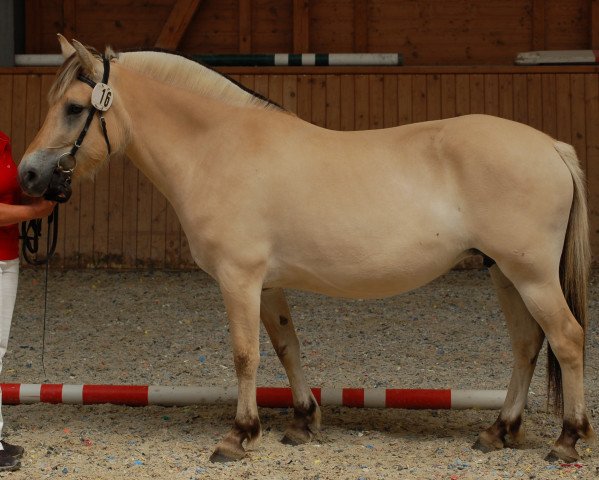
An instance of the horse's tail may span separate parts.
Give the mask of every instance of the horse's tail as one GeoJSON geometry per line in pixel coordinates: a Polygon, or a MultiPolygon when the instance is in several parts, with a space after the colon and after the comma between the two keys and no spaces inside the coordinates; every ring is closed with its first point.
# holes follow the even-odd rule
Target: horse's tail
{"type": "MultiPolygon", "coordinates": [[[[587,324],[587,293],[591,256],[585,182],[584,175],[573,147],[565,143],[556,141],[554,145],[556,150],[568,168],[573,180],[574,190],[573,197],[563,250],[560,262],[560,281],[564,296],[572,313],[582,327],[585,335],[587,324]]],[[[548,398],[553,401],[554,408],[558,413],[563,413],[563,398],[561,369],[556,357],[550,346],[548,344],[548,398]]]]}

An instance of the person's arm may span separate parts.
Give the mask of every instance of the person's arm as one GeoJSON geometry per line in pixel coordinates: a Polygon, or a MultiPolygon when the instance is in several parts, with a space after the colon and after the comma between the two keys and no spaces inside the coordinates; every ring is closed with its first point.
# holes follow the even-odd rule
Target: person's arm
{"type": "Polygon", "coordinates": [[[48,216],[53,210],[56,203],[42,198],[34,199],[31,203],[22,205],[15,205],[3,203],[0,203],[0,227],[10,225],[37,218],[42,218],[48,216]]]}

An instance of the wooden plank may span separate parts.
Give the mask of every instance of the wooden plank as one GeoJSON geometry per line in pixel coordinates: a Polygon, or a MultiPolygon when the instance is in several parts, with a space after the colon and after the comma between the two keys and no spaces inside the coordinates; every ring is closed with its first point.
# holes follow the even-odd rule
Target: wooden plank
{"type": "Polygon", "coordinates": [[[155,47],[165,49],[174,50],[178,47],[180,42],[202,1],[203,0],[177,0],[166,22],[155,43],[155,47]]]}
{"type": "Polygon", "coordinates": [[[167,202],[165,198],[154,185],[152,188],[152,200],[151,237],[151,266],[154,268],[164,268],[165,264],[166,244],[166,218],[167,202]]]}
{"type": "Polygon", "coordinates": [[[585,112],[587,129],[586,168],[588,190],[589,210],[591,249],[593,253],[593,257],[595,261],[599,260],[599,152],[599,130],[596,128],[599,123],[599,76],[596,74],[585,75],[585,103],[586,107],[585,112]]]}
{"type": "Polygon", "coordinates": [[[115,268],[122,266],[123,262],[123,209],[124,187],[124,159],[121,157],[111,158],[108,167],[109,172],[108,221],[108,266],[115,268]]]}
{"type": "Polygon", "coordinates": [[[40,16],[42,0],[25,0],[25,21],[26,25],[25,40],[25,45],[26,53],[41,53],[41,34],[42,16],[40,16]]]}
{"type": "Polygon", "coordinates": [[[257,75],[254,79],[254,84],[255,92],[258,93],[266,98],[269,98],[269,76],[265,75],[257,75]]]}
{"type": "Polygon", "coordinates": [[[181,228],[177,214],[171,204],[167,202],[166,210],[165,229],[165,267],[170,268],[180,268],[181,260],[180,256],[181,244],[181,228]]]}
{"type": "Polygon", "coordinates": [[[309,0],[293,0],[293,53],[306,53],[310,52],[310,47],[309,43],[310,39],[309,25],[310,19],[309,4],[309,0]]]}
{"type": "Polygon", "coordinates": [[[42,75],[41,78],[40,103],[40,128],[47,115],[49,108],[48,100],[47,99],[49,91],[54,82],[54,76],[48,75],[42,75]]]}
{"type": "Polygon", "coordinates": [[[397,126],[398,124],[398,116],[399,112],[398,107],[398,80],[396,75],[385,75],[383,78],[383,99],[384,103],[383,108],[383,127],[387,128],[397,126]]]}
{"type": "Polygon", "coordinates": [[[297,76],[293,75],[284,75],[283,78],[283,99],[282,106],[287,110],[294,113],[297,113],[297,76]]]}
{"type": "Polygon", "coordinates": [[[379,75],[369,75],[369,101],[370,105],[369,110],[369,129],[376,129],[383,128],[384,124],[384,102],[385,104],[384,91],[383,76],[379,75]]]}
{"type": "Polygon", "coordinates": [[[591,17],[590,40],[590,48],[595,50],[599,49],[599,0],[591,0],[591,17]]]}
{"type": "Polygon", "coordinates": [[[556,78],[555,74],[548,74],[541,77],[542,89],[542,130],[546,133],[554,138],[557,138],[557,101],[558,103],[556,84],[556,78]]]}
{"type": "Polygon", "coordinates": [[[341,126],[340,123],[340,81],[340,77],[333,75],[326,75],[326,127],[330,129],[339,130],[341,126]]]}
{"type": "Polygon", "coordinates": [[[13,75],[0,75],[0,131],[6,133],[10,138],[12,131],[12,119],[13,97],[13,75]]]}
{"type": "Polygon", "coordinates": [[[108,209],[109,201],[109,168],[104,166],[96,173],[94,184],[95,189],[94,196],[94,266],[98,267],[107,267],[109,251],[108,246],[108,233],[109,213],[108,209]]]}
{"type": "Polygon", "coordinates": [[[40,123],[40,113],[41,79],[39,75],[28,75],[26,82],[26,115],[24,119],[25,123],[25,149],[34,139],[39,129],[40,123]]]}
{"type": "Polygon", "coordinates": [[[369,110],[370,106],[369,89],[369,77],[366,75],[357,75],[355,78],[355,82],[354,93],[355,97],[354,106],[355,106],[354,111],[355,118],[354,123],[356,130],[365,130],[369,128],[369,119],[370,115],[369,110]]]}
{"type": "Polygon", "coordinates": [[[137,190],[139,179],[139,171],[135,165],[127,157],[123,161],[123,222],[122,226],[123,236],[123,265],[129,267],[134,266],[137,255],[137,190]]]}
{"type": "Polygon", "coordinates": [[[252,0],[239,0],[239,53],[247,54],[252,52],[252,0]]]}
{"type": "Polygon", "coordinates": [[[509,119],[513,119],[514,117],[513,81],[513,76],[508,74],[498,74],[499,90],[499,116],[509,119]]]}
{"type": "Polygon", "coordinates": [[[414,75],[412,79],[412,120],[414,123],[419,122],[427,121],[427,80],[425,75],[414,75]]]}
{"type": "Polygon", "coordinates": [[[546,11],[545,4],[545,0],[533,0],[532,11],[532,50],[543,50],[546,48],[545,25],[545,17],[546,11]]]}
{"type": "Polygon", "coordinates": [[[369,51],[368,38],[368,0],[354,0],[353,4],[354,6],[354,52],[363,53],[369,51]]]}
{"type": "Polygon", "coordinates": [[[311,122],[322,127],[326,127],[326,75],[314,75],[311,92],[311,122]]]}
{"type": "Polygon", "coordinates": [[[311,76],[301,75],[297,79],[297,113],[298,117],[311,123],[312,99],[312,89],[313,79],[311,76]]]}
{"type": "Polygon", "coordinates": [[[570,144],[572,140],[571,111],[570,75],[566,74],[558,74],[556,77],[556,138],[570,144]]]}
{"type": "Polygon", "coordinates": [[[137,210],[137,218],[136,267],[147,267],[151,265],[152,239],[152,184],[148,178],[140,171],[138,177],[137,210]]]}
{"type": "Polygon", "coordinates": [[[283,77],[280,75],[270,75],[268,78],[268,98],[272,101],[281,106],[283,105],[283,77]]]}
{"type": "Polygon", "coordinates": [[[579,74],[570,75],[571,105],[571,109],[572,119],[571,123],[572,129],[572,144],[575,148],[584,171],[587,171],[587,164],[586,159],[587,151],[586,147],[587,143],[586,117],[585,80],[585,75],[579,74]]]}
{"type": "Polygon", "coordinates": [[[484,112],[490,115],[499,116],[499,80],[497,74],[488,74],[484,76],[484,112]]]}
{"type": "Polygon", "coordinates": [[[398,117],[399,125],[403,125],[412,123],[412,75],[400,75],[398,78],[398,117]]]}
{"type": "Polygon", "coordinates": [[[94,183],[90,180],[84,180],[79,183],[80,197],[79,234],[79,268],[91,268],[94,264],[94,234],[95,226],[94,221],[95,215],[94,211],[95,207],[95,192],[94,183]]]}
{"type": "Polygon", "coordinates": [[[527,76],[523,73],[522,75],[513,75],[513,106],[514,120],[523,123],[528,123],[528,103],[527,80],[527,76]]]}
{"type": "Polygon", "coordinates": [[[440,75],[434,74],[432,75],[428,75],[426,79],[426,96],[427,120],[436,120],[442,118],[441,83],[440,75]]]}
{"type": "Polygon", "coordinates": [[[484,79],[484,76],[481,74],[474,74],[470,76],[470,113],[484,113],[485,109],[484,79]]]}
{"type": "Polygon", "coordinates": [[[346,131],[353,131],[355,128],[355,79],[353,75],[344,75],[340,77],[340,129],[346,131]]]}
{"type": "Polygon", "coordinates": [[[13,79],[12,111],[11,114],[11,139],[13,156],[17,164],[24,153],[26,144],[26,123],[22,119],[26,119],[27,103],[27,75],[15,75],[13,79]]]}
{"type": "Polygon", "coordinates": [[[255,91],[254,82],[255,75],[240,75],[240,83],[245,87],[252,91],[255,91]]]}
{"type": "Polygon", "coordinates": [[[445,74],[441,76],[441,114],[442,118],[451,118],[456,116],[456,82],[455,75],[451,74],[445,74]]]}
{"type": "Polygon", "coordinates": [[[69,40],[77,36],[76,19],[77,9],[76,0],[63,0],[62,4],[63,10],[63,23],[62,34],[69,40]]]}
{"type": "Polygon", "coordinates": [[[64,235],[63,239],[58,239],[57,251],[60,250],[64,252],[62,266],[65,268],[75,268],[79,267],[80,243],[80,216],[81,194],[81,186],[78,184],[73,187],[72,194],[70,200],[61,207],[62,211],[59,219],[64,220],[64,235]]]}
{"type": "Polygon", "coordinates": [[[528,109],[528,124],[533,127],[541,130],[543,127],[542,80],[540,74],[529,74],[527,77],[527,87],[528,109]]]}
{"type": "Polygon", "coordinates": [[[471,113],[470,112],[470,75],[456,75],[456,115],[459,116],[471,113]]]}

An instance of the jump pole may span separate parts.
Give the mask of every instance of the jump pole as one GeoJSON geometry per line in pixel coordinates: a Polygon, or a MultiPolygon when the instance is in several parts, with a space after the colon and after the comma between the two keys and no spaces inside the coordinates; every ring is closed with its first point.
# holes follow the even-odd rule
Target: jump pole
{"type": "MultiPolygon", "coordinates": [[[[109,403],[118,405],[141,406],[151,405],[176,406],[235,403],[237,399],[237,387],[162,386],[144,385],[110,385],[28,384],[0,383],[3,404],[11,405],[43,403],[88,405],[109,403]]],[[[408,389],[311,388],[319,405],[367,408],[436,409],[500,409],[507,395],[505,390],[408,389]]],[[[291,389],[287,387],[257,387],[257,406],[273,408],[284,408],[293,406],[291,389]]]]}

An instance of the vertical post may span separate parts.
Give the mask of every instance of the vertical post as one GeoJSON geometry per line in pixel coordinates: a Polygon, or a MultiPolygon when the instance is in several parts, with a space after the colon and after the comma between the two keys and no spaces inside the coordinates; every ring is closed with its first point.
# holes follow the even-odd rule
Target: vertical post
{"type": "Polygon", "coordinates": [[[354,0],[354,52],[361,53],[368,52],[368,0],[354,0]]]}
{"type": "Polygon", "coordinates": [[[0,3],[0,66],[14,66],[14,5],[13,0],[5,0],[0,3]]]}
{"type": "Polygon", "coordinates": [[[31,54],[37,54],[42,53],[41,44],[41,26],[40,19],[42,15],[41,8],[41,0],[26,0],[25,3],[25,52],[31,54]]]}
{"type": "Polygon", "coordinates": [[[543,50],[546,48],[545,29],[545,0],[533,0],[532,23],[532,50],[543,50]]]}
{"type": "Polygon", "coordinates": [[[310,51],[309,38],[309,0],[293,0],[293,53],[306,53],[310,51]]]}
{"type": "Polygon", "coordinates": [[[590,10],[591,14],[590,30],[590,48],[594,50],[599,50],[599,0],[591,0],[590,10]]]}
{"type": "Polygon", "coordinates": [[[239,0],[239,52],[244,54],[251,53],[252,49],[252,0],[239,0]]]}

